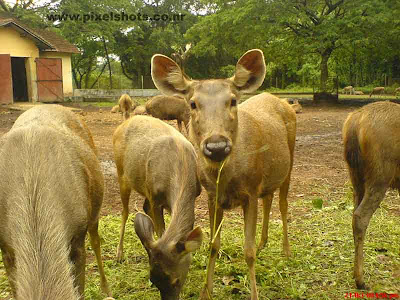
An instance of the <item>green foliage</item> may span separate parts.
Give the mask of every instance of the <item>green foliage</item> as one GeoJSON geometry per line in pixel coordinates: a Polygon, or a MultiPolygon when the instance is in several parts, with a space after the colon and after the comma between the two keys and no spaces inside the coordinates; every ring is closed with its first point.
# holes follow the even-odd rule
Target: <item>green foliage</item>
{"type": "Polygon", "coordinates": [[[267,77],[263,86],[283,88],[293,83],[308,87],[317,82],[321,83],[319,89],[327,89],[329,78],[339,76],[339,86],[386,85],[393,78],[400,78],[400,10],[400,2],[395,0],[374,0],[336,1],[320,0],[304,1],[283,0],[261,1],[255,0],[219,1],[195,0],[166,0],[162,1],[114,0],[97,1],[93,0],[57,0],[47,1],[42,5],[23,7],[29,1],[20,1],[12,12],[30,25],[40,28],[53,28],[81,50],[81,55],[73,55],[73,73],[75,86],[87,88],[93,86],[99,76],[110,78],[114,89],[119,87],[113,75],[115,68],[104,64],[104,60],[121,64],[123,75],[135,83],[141,75],[150,75],[150,59],[156,52],[170,56],[191,43],[191,48],[184,64],[186,73],[195,78],[225,77],[230,74],[239,57],[250,48],[258,48],[264,51],[267,65],[267,77]],[[49,22],[45,16],[49,13],[58,14],[119,13],[123,12],[130,14],[185,14],[181,21],[132,20],[121,22],[113,21],[81,22],[75,21],[49,22]]]}

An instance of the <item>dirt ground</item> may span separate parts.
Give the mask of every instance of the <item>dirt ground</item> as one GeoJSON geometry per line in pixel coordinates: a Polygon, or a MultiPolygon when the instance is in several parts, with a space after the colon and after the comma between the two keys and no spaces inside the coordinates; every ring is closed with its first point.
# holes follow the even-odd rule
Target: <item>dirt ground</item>
{"type": "MultiPolygon", "coordinates": [[[[297,115],[297,137],[291,185],[289,193],[289,202],[296,197],[316,197],[321,191],[321,187],[328,187],[334,195],[336,189],[342,189],[348,178],[347,172],[342,153],[341,129],[347,114],[357,107],[340,104],[335,106],[324,106],[304,105],[302,113],[297,115]]],[[[112,139],[113,132],[122,121],[121,115],[109,113],[111,108],[99,108],[93,105],[83,106],[76,104],[67,104],[80,108],[82,112],[77,112],[86,122],[91,130],[96,145],[99,151],[99,157],[104,172],[105,182],[105,191],[102,215],[115,214],[120,214],[122,208],[120,198],[115,164],[113,160],[112,139]]],[[[22,112],[0,107],[0,136],[7,132],[22,112]]],[[[198,221],[202,222],[207,220],[207,199],[204,189],[198,200],[196,212],[198,221]]],[[[133,191],[131,196],[130,205],[132,213],[142,208],[143,197],[133,191]]],[[[176,128],[176,121],[167,121],[176,128]]],[[[273,204],[273,210],[278,210],[277,205],[273,204]]],[[[279,216],[279,213],[274,213],[273,216],[279,216]]],[[[301,214],[300,210],[294,213],[301,214]]]]}

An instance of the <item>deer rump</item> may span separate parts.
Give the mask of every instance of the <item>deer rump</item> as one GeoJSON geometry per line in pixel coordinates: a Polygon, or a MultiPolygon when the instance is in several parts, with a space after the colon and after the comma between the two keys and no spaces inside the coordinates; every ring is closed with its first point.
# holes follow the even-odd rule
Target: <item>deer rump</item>
{"type": "MultiPolygon", "coordinates": [[[[99,244],[97,229],[98,216],[103,196],[103,178],[91,135],[86,126],[74,113],[56,105],[48,105],[30,109],[19,117],[10,131],[0,139],[0,170],[2,177],[0,184],[0,209],[4,217],[0,218],[0,246],[11,286],[16,299],[50,299],[54,300],[69,299],[80,299],[84,290],[85,250],[84,243],[87,230],[91,233],[91,238],[99,244]]],[[[102,290],[111,296],[103,271],[103,266],[99,265],[102,290]]],[[[95,251],[100,250],[92,244],[95,251]]]]}

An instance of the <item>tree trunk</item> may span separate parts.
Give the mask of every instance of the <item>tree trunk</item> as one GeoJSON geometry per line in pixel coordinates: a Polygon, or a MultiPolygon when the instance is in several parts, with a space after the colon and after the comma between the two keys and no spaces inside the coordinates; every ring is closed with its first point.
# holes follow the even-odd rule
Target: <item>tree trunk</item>
{"type": "Polygon", "coordinates": [[[90,76],[92,72],[93,63],[93,59],[94,58],[90,59],[89,65],[87,69],[87,71],[85,75],[85,79],[84,84],[85,82],[85,88],[88,88],[89,86],[89,84],[90,76]]]}
{"type": "Polygon", "coordinates": [[[321,70],[320,79],[320,91],[318,92],[326,92],[327,90],[327,83],[329,75],[328,66],[328,61],[333,50],[333,47],[329,47],[325,49],[321,52],[320,72],[321,70]]]}
{"type": "Polygon", "coordinates": [[[110,89],[113,89],[112,78],[112,74],[110,62],[109,57],[108,50],[106,44],[106,40],[105,42],[104,36],[102,37],[104,49],[106,57],[106,59],[109,71],[109,77],[110,89]]]}
{"type": "Polygon", "coordinates": [[[76,72],[74,68],[72,68],[72,73],[75,84],[77,89],[81,89],[81,82],[82,81],[78,80],[76,72]]]}

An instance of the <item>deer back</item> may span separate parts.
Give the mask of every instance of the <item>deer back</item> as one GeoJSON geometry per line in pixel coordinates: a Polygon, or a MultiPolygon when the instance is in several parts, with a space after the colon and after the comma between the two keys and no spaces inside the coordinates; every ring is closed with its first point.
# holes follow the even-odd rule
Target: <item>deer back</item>
{"type": "Polygon", "coordinates": [[[16,299],[80,299],[74,286],[73,267],[69,259],[72,241],[85,239],[88,220],[93,213],[97,219],[99,203],[87,201],[92,194],[103,195],[103,179],[90,134],[83,122],[71,112],[64,108],[53,105],[46,105],[32,108],[20,116],[10,131],[1,138],[0,155],[0,170],[3,179],[0,184],[0,209],[5,215],[0,221],[0,247],[10,260],[16,263],[9,276],[16,286],[16,299]]]}

